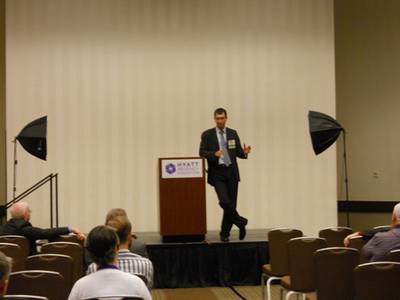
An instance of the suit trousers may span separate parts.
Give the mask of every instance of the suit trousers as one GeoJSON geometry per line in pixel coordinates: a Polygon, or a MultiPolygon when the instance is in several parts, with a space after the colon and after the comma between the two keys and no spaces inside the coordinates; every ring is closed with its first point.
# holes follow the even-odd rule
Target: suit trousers
{"type": "Polygon", "coordinates": [[[215,174],[214,187],[217,194],[219,200],[219,204],[223,210],[223,219],[222,217],[220,236],[223,237],[229,237],[231,229],[233,225],[239,226],[243,222],[243,218],[239,214],[236,209],[237,205],[238,183],[239,183],[236,177],[235,178],[233,167],[229,166],[230,167],[222,166],[222,165],[217,167],[215,174]]]}

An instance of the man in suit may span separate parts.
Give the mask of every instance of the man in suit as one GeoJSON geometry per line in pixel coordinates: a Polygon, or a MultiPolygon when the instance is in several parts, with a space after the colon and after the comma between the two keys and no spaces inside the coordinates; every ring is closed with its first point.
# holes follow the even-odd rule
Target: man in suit
{"type": "Polygon", "coordinates": [[[239,215],[236,209],[237,203],[238,184],[240,180],[237,158],[247,159],[248,155],[251,151],[251,147],[246,145],[242,148],[239,136],[235,130],[226,127],[227,117],[226,109],[219,108],[214,111],[214,119],[216,127],[204,131],[201,137],[200,149],[199,152],[200,156],[206,158],[208,163],[208,183],[214,187],[219,200],[219,204],[223,210],[223,217],[221,225],[220,238],[222,242],[228,242],[232,225],[236,225],[239,229],[239,240],[245,239],[246,231],[247,219],[239,215]]]}
{"type": "Polygon", "coordinates": [[[383,261],[387,260],[387,255],[391,250],[400,249],[400,202],[393,209],[391,225],[392,229],[388,231],[384,232],[379,232],[374,235],[367,244],[363,247],[362,251],[362,255],[366,258],[371,262],[379,261],[383,261]]]}
{"type": "Polygon", "coordinates": [[[30,224],[31,211],[27,202],[19,202],[12,205],[10,209],[11,218],[0,230],[0,235],[20,235],[26,237],[30,242],[30,254],[36,254],[36,240],[43,239],[51,239],[61,235],[72,233],[76,234],[79,239],[84,239],[85,237],[83,233],[79,230],[71,227],[64,227],[44,229],[32,226],[31,222],[30,224]]]}

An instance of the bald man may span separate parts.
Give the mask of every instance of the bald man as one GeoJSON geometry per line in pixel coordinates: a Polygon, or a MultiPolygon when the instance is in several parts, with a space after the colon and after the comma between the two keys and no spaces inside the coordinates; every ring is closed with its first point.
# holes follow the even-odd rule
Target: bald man
{"type": "Polygon", "coordinates": [[[18,202],[11,206],[9,211],[11,215],[11,219],[0,229],[0,235],[20,235],[26,237],[30,242],[30,250],[31,254],[36,254],[36,240],[43,239],[50,239],[58,237],[59,235],[63,235],[71,233],[75,233],[79,239],[84,239],[85,237],[79,229],[74,228],[70,227],[72,226],[47,229],[44,229],[32,226],[31,222],[30,224],[31,211],[27,202],[18,202]]]}
{"type": "Polygon", "coordinates": [[[395,205],[393,210],[391,224],[391,230],[386,232],[382,232],[376,233],[370,241],[363,247],[362,251],[362,255],[371,262],[381,261],[385,261],[387,258],[387,254],[392,250],[400,249],[400,203],[395,205]]]}

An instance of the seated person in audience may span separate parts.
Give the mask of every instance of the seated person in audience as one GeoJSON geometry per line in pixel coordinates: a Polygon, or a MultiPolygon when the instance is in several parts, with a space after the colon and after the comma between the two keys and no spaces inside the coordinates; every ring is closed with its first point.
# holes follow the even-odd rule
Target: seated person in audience
{"type": "MultiPolygon", "coordinates": [[[[140,256],[148,258],[150,256],[148,256],[146,244],[137,239],[137,238],[133,233],[132,236],[132,240],[129,247],[130,252],[140,255],[140,256]]],[[[125,210],[121,208],[114,208],[109,211],[106,216],[105,225],[111,220],[119,216],[128,218],[125,210]]],[[[87,270],[87,268],[92,262],[89,255],[87,251],[85,251],[85,257],[84,255],[85,265],[85,270],[87,270]]]]}
{"type": "MultiPolygon", "coordinates": [[[[141,256],[149,258],[148,257],[147,248],[145,243],[141,241],[134,235],[133,234],[132,244],[131,242],[130,248],[129,248],[132,253],[135,253],[141,256]]],[[[125,210],[121,208],[115,208],[110,210],[107,214],[105,224],[110,220],[116,217],[120,216],[127,217],[127,214],[125,210]]]]}
{"type": "MultiPolygon", "coordinates": [[[[119,270],[140,276],[142,276],[146,279],[146,283],[149,289],[152,287],[153,279],[153,267],[152,263],[149,259],[136,254],[130,252],[129,249],[132,239],[131,228],[131,224],[127,217],[123,216],[119,216],[109,220],[106,225],[115,229],[119,238],[118,263],[119,270]]],[[[87,274],[94,273],[97,269],[97,265],[94,263],[92,263],[87,270],[87,274]]]]}
{"type": "Polygon", "coordinates": [[[11,219],[0,229],[0,235],[18,235],[26,237],[30,242],[30,248],[31,254],[36,254],[36,240],[43,239],[49,239],[54,238],[60,235],[63,235],[71,233],[75,233],[79,239],[84,239],[85,237],[80,230],[70,227],[71,226],[65,227],[54,228],[48,229],[44,229],[32,226],[31,222],[30,224],[31,211],[27,202],[20,202],[13,204],[10,208],[11,219]]]}
{"type": "Polygon", "coordinates": [[[0,296],[2,296],[6,294],[8,285],[9,276],[11,268],[11,259],[8,257],[3,254],[5,253],[0,252],[0,296]]]}
{"type": "Polygon", "coordinates": [[[91,230],[86,240],[86,246],[91,257],[97,266],[97,271],[78,280],[74,285],[69,296],[68,300],[75,300],[95,298],[124,296],[125,297],[139,297],[145,300],[151,299],[150,293],[143,281],[139,277],[122,271],[118,269],[117,259],[119,239],[115,230],[107,226],[98,226],[91,230]]]}
{"type": "Polygon", "coordinates": [[[390,229],[386,228],[368,229],[361,231],[357,231],[347,236],[346,237],[343,242],[344,244],[344,246],[348,247],[350,243],[350,239],[353,238],[357,237],[361,237],[363,240],[368,241],[377,233],[382,232],[386,232],[390,230],[390,229]]]}
{"type": "Polygon", "coordinates": [[[394,207],[392,215],[391,228],[389,231],[376,233],[362,249],[362,255],[371,262],[380,261],[384,261],[386,258],[386,256],[391,250],[400,249],[400,202],[394,207]]]}

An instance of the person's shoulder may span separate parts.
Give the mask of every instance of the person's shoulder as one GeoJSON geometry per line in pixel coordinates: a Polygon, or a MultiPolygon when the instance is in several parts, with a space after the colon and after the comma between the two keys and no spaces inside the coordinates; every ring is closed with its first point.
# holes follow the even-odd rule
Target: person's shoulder
{"type": "Polygon", "coordinates": [[[215,133],[215,128],[212,128],[208,129],[204,131],[203,130],[202,136],[207,136],[213,133],[214,131],[215,133]]]}
{"type": "Polygon", "coordinates": [[[10,227],[13,227],[18,229],[26,227],[32,227],[32,224],[29,222],[22,219],[13,218],[8,221],[6,225],[10,227]]]}

